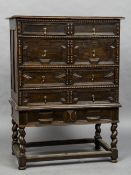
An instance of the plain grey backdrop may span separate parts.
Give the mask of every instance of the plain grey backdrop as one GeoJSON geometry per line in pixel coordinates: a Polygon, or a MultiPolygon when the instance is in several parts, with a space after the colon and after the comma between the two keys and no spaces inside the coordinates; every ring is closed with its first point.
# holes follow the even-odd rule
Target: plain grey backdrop
{"type": "MultiPolygon", "coordinates": [[[[49,174],[72,175],[73,173],[77,175],[94,174],[92,175],[98,174],[127,175],[131,174],[131,117],[130,113],[131,107],[131,0],[61,0],[0,0],[0,175],[6,173],[6,175],[17,174],[38,174],[43,174],[47,175],[49,174]],[[119,161],[117,164],[113,164],[109,161],[93,161],[89,159],[79,160],[73,160],[49,162],[43,162],[41,166],[30,167],[23,171],[18,171],[16,159],[11,155],[11,126],[10,107],[8,100],[10,97],[10,67],[9,44],[9,22],[5,18],[13,15],[23,15],[62,16],[74,15],[79,16],[123,16],[127,18],[121,21],[121,59],[120,66],[121,64],[120,81],[120,101],[123,106],[120,110],[120,121],[118,129],[119,133],[119,140],[118,144],[119,154],[119,161]]],[[[36,129],[27,129],[27,133],[26,140],[44,140],[70,138],[78,138],[89,137],[94,136],[94,126],[90,126],[79,126],[57,127],[47,127],[36,129]]],[[[110,125],[102,126],[103,135],[110,143],[110,125]]],[[[87,145],[83,146],[72,146],[68,147],[69,150],[73,150],[86,149],[87,145]]],[[[49,151],[49,148],[44,148],[44,151],[49,151]]],[[[61,150],[67,149],[64,147],[60,147],[61,150]]],[[[59,152],[59,148],[55,148],[53,149],[57,149],[59,152]]]]}

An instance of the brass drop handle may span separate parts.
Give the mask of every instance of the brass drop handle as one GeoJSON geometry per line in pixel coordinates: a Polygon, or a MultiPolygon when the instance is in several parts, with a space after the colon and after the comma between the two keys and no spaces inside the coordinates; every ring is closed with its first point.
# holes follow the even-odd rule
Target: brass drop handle
{"type": "Polygon", "coordinates": [[[96,35],[96,28],[94,26],[92,29],[93,35],[96,35]]]}
{"type": "Polygon", "coordinates": [[[40,56],[45,57],[47,56],[47,50],[45,48],[42,55],[40,56]]]}
{"type": "Polygon", "coordinates": [[[44,96],[44,102],[46,105],[47,101],[47,96],[44,96]]]}
{"type": "Polygon", "coordinates": [[[95,102],[95,96],[96,95],[92,94],[92,101],[95,102]]]}
{"type": "Polygon", "coordinates": [[[47,33],[47,29],[48,28],[44,27],[43,30],[44,35],[48,34],[47,33]]]}
{"type": "Polygon", "coordinates": [[[91,80],[94,81],[95,75],[93,73],[92,76],[91,80]]]}
{"type": "Polygon", "coordinates": [[[46,76],[44,74],[42,77],[42,82],[40,83],[44,83],[45,81],[46,76]]]}
{"type": "Polygon", "coordinates": [[[96,57],[96,50],[94,48],[92,51],[92,56],[95,57],[96,57]]]}

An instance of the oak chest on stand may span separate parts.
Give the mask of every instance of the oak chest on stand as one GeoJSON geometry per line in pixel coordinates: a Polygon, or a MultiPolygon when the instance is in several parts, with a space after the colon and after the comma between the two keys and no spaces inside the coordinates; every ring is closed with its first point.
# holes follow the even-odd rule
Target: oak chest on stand
{"type": "Polygon", "coordinates": [[[25,16],[14,16],[10,18],[10,45],[11,67],[11,100],[10,100],[12,111],[12,145],[12,153],[18,158],[19,169],[26,169],[26,162],[67,159],[105,157],[111,157],[112,162],[116,162],[118,157],[117,142],[117,124],[119,120],[119,71],[120,39],[120,21],[121,17],[59,17],[25,16]],[[59,125],[70,125],[72,124],[95,124],[95,134],[94,138],[90,138],[70,140],[63,140],[36,142],[27,143],[25,139],[25,127],[31,127],[59,125]],[[26,147],[35,146],[46,146],[74,144],[78,144],[80,143],[94,143],[95,147],[95,151],[89,152],[75,152],[40,155],[26,155],[26,147]],[[111,145],[107,144],[101,137],[101,125],[106,123],[111,123],[111,145]]]}

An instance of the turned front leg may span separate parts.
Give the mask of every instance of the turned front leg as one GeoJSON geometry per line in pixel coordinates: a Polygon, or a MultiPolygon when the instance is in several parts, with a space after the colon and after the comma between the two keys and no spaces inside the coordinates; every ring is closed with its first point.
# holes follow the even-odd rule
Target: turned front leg
{"type": "Polygon", "coordinates": [[[112,123],[111,130],[112,134],[111,135],[112,142],[111,143],[112,157],[110,158],[112,158],[112,162],[114,163],[117,162],[118,155],[117,144],[118,140],[117,139],[118,132],[117,131],[117,125],[118,127],[117,123],[112,123]]]}
{"type": "Polygon", "coordinates": [[[100,149],[100,145],[98,141],[98,139],[101,139],[102,138],[100,134],[101,132],[101,124],[96,124],[95,127],[95,138],[94,136],[95,142],[95,149],[98,150],[100,149]]]}
{"type": "Polygon", "coordinates": [[[19,169],[22,170],[26,168],[26,158],[25,151],[26,153],[25,147],[26,143],[25,138],[26,133],[25,132],[25,128],[23,127],[19,127],[19,144],[20,156],[18,161],[19,165],[19,169]]]}
{"type": "Polygon", "coordinates": [[[13,145],[16,144],[18,144],[18,126],[14,120],[13,118],[12,121],[12,155],[14,155],[13,145]]]}

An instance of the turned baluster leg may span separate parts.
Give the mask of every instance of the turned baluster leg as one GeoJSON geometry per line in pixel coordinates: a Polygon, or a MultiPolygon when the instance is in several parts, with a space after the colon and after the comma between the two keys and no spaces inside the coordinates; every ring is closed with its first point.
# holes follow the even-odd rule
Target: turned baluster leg
{"type": "Polygon", "coordinates": [[[95,138],[94,136],[95,142],[95,149],[98,150],[100,149],[100,145],[98,141],[98,139],[101,139],[102,138],[100,134],[101,132],[101,124],[96,124],[95,127],[95,138]]]}
{"type": "Polygon", "coordinates": [[[19,165],[19,169],[22,170],[26,168],[26,159],[25,150],[26,152],[25,148],[26,140],[25,142],[25,137],[26,133],[25,132],[25,128],[21,127],[19,127],[19,144],[20,156],[18,161],[19,165]]]}
{"type": "Polygon", "coordinates": [[[14,155],[13,146],[14,144],[18,144],[18,126],[14,120],[13,118],[12,120],[12,133],[13,131],[12,136],[12,155],[14,155]]]}
{"type": "Polygon", "coordinates": [[[117,128],[117,123],[112,123],[111,130],[112,134],[111,135],[112,142],[111,143],[112,157],[110,158],[112,158],[112,162],[115,163],[117,162],[118,155],[117,144],[117,140],[118,142],[117,137],[117,133],[118,135],[117,128]]]}

